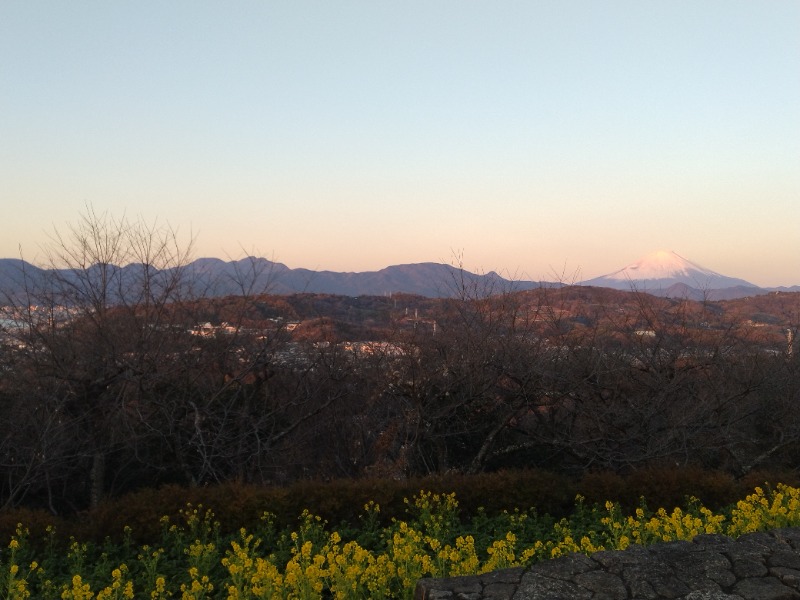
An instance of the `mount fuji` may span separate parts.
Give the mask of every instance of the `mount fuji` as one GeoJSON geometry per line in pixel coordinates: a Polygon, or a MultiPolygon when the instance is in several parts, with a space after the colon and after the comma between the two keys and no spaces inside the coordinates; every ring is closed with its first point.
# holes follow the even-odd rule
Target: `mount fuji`
{"type": "Polygon", "coordinates": [[[582,282],[582,285],[611,288],[622,290],[634,290],[660,296],[721,300],[766,293],[762,288],[744,280],[726,276],[701,266],[671,251],[660,250],[649,254],[619,270],[612,273],[582,282]]]}

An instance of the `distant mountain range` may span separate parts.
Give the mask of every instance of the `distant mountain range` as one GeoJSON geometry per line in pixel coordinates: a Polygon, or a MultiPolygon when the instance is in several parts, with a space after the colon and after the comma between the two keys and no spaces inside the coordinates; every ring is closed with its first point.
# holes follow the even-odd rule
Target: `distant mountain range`
{"type": "Polygon", "coordinates": [[[461,290],[473,291],[481,294],[494,293],[511,289],[518,290],[529,289],[550,284],[546,282],[514,281],[504,278],[493,271],[485,274],[475,274],[447,264],[429,262],[389,266],[378,271],[354,272],[316,271],[302,268],[292,269],[281,263],[273,262],[266,259],[249,257],[241,260],[225,262],[218,259],[198,259],[189,266],[190,273],[198,279],[207,281],[217,295],[226,295],[237,292],[237,280],[250,279],[256,282],[254,289],[265,289],[272,294],[320,293],[355,296],[366,295],[384,295],[398,292],[415,294],[430,297],[450,297],[458,295],[461,290]]]}
{"type": "MultiPolygon", "coordinates": [[[[557,282],[509,280],[494,272],[479,274],[441,263],[420,263],[390,266],[373,272],[339,272],[289,268],[285,265],[262,258],[250,257],[241,260],[225,261],[214,258],[200,258],[186,266],[186,275],[196,292],[208,296],[240,295],[245,292],[278,294],[309,293],[356,296],[367,295],[384,295],[401,292],[430,297],[454,297],[464,293],[472,296],[563,285],[557,282]]],[[[776,288],[761,288],[741,279],[725,276],[700,266],[672,252],[657,251],[611,274],[584,281],[578,285],[640,291],[659,296],[720,300],[765,294],[771,291],[800,291],[800,286],[776,288]]],[[[18,259],[0,259],[0,301],[24,293],[26,276],[29,284],[46,280],[48,271],[18,259]]],[[[125,290],[128,281],[135,282],[144,265],[129,265],[115,268],[120,288],[125,290]]],[[[78,271],[61,270],[59,276],[66,279],[79,277],[78,271]]],[[[159,272],[156,281],[167,281],[170,272],[159,272]]]]}
{"type": "MultiPolygon", "coordinates": [[[[391,266],[374,272],[348,272],[316,271],[300,268],[292,269],[283,264],[261,258],[249,257],[240,260],[226,261],[215,258],[200,258],[186,266],[184,274],[196,295],[215,297],[259,293],[280,294],[309,293],[353,296],[370,295],[384,295],[401,292],[429,297],[454,297],[463,294],[484,296],[512,290],[517,291],[552,285],[547,282],[513,281],[495,273],[477,274],[449,265],[438,263],[421,263],[391,266]]],[[[0,305],[7,297],[20,297],[27,287],[36,287],[47,278],[49,271],[18,259],[0,259],[0,305]]],[[[142,264],[114,268],[115,283],[112,288],[133,289],[141,279],[142,264]]],[[[78,273],[68,270],[59,270],[57,274],[63,282],[77,279],[78,273]]],[[[169,272],[156,272],[154,279],[157,285],[168,280],[169,272]]]]}

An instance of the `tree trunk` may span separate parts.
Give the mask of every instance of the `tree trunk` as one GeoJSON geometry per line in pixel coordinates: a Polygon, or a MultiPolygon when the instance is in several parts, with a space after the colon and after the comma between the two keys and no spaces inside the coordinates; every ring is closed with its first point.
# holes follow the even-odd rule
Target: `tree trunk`
{"type": "Polygon", "coordinates": [[[97,508],[103,498],[104,492],[105,466],[105,454],[101,452],[95,452],[92,458],[92,465],[90,473],[90,508],[97,508]]]}

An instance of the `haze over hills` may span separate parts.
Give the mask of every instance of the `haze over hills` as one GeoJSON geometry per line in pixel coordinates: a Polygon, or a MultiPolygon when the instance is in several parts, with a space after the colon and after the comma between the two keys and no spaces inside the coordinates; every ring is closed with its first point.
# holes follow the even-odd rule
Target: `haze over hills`
{"type": "MultiPolygon", "coordinates": [[[[454,297],[464,292],[483,295],[505,291],[520,291],[545,286],[562,286],[560,282],[514,280],[503,277],[495,272],[476,274],[451,265],[430,262],[389,266],[381,270],[368,272],[334,272],[294,268],[263,258],[249,257],[240,260],[224,261],[217,258],[200,258],[187,265],[186,272],[195,292],[208,296],[222,296],[264,292],[274,294],[314,293],[352,296],[369,295],[384,295],[401,292],[430,297],[454,297]]],[[[579,285],[602,287],[628,291],[635,290],[658,296],[681,297],[692,299],[724,300],[764,294],[773,291],[800,291],[800,286],[773,288],[761,288],[742,279],[726,276],[701,266],[673,252],[661,250],[650,254],[610,274],[583,281],[579,285]]],[[[34,285],[46,276],[47,270],[18,259],[0,259],[0,299],[21,294],[27,285],[34,285]]],[[[134,282],[144,265],[127,265],[114,269],[123,290],[127,281],[134,282]]],[[[68,270],[60,270],[59,275],[66,279],[77,276],[68,270]]],[[[163,270],[158,276],[166,279],[169,273],[163,270]]]]}

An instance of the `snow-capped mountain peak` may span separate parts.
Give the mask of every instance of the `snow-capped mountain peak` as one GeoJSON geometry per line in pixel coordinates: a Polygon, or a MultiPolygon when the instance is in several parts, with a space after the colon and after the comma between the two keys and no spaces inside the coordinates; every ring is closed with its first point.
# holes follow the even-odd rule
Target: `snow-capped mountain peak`
{"type": "Polygon", "coordinates": [[[649,254],[619,270],[604,277],[608,278],[627,281],[701,276],[705,278],[712,277],[722,277],[720,274],[705,268],[682,257],[673,251],[660,250],[649,254]]]}
{"type": "Polygon", "coordinates": [[[628,290],[633,289],[659,294],[668,294],[673,286],[680,285],[698,291],[718,290],[735,287],[757,288],[757,286],[741,279],[725,276],[691,261],[672,251],[660,250],[649,254],[617,271],[583,282],[586,285],[628,290]]]}

